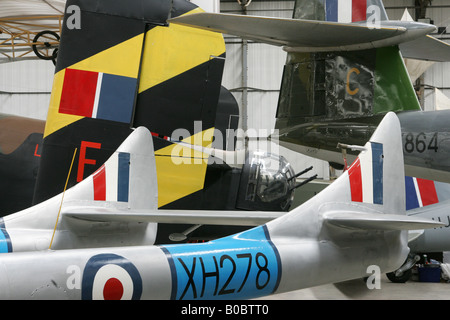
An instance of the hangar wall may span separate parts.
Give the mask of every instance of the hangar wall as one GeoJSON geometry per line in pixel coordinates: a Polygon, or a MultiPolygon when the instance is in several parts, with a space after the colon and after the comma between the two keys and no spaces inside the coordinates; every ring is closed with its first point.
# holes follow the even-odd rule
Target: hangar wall
{"type": "Polygon", "coordinates": [[[33,60],[8,63],[0,63],[0,113],[10,114],[45,120],[49,103],[53,80],[54,66],[51,61],[33,60]]]}
{"type": "MultiPolygon", "coordinates": [[[[276,109],[283,66],[287,55],[280,48],[253,42],[245,42],[238,38],[226,35],[227,56],[223,84],[232,91],[240,106],[243,120],[241,124],[242,128],[254,130],[261,137],[267,135],[274,126],[276,109]]],[[[50,97],[54,68],[52,62],[46,61],[35,60],[11,63],[0,63],[0,112],[19,115],[45,120],[50,97]]],[[[425,110],[433,110],[435,101],[434,87],[441,89],[446,96],[450,98],[450,63],[439,63],[433,65],[425,74],[423,81],[425,85],[425,97],[424,102],[425,110]]],[[[282,0],[252,0],[246,9],[246,14],[251,15],[271,16],[291,18],[294,1],[282,0]]],[[[302,156],[280,147],[279,153],[283,155],[293,164],[294,168],[298,171],[310,165],[314,165],[315,171],[321,178],[328,179],[328,165],[320,161],[302,156]]],[[[432,6],[427,9],[427,16],[439,27],[447,27],[450,23],[450,6],[447,0],[433,0],[432,6]]],[[[415,15],[414,0],[383,0],[390,19],[400,19],[406,6],[414,19],[415,15]]],[[[204,1],[215,11],[220,7],[220,12],[242,14],[242,9],[237,0],[215,0],[213,5],[206,0],[191,0],[200,4],[204,1]]],[[[450,41],[450,26],[447,34],[435,35],[444,41],[450,41]]],[[[264,146],[264,140],[253,141],[255,146],[264,146]]],[[[276,148],[271,144],[270,150],[277,152],[276,148]]],[[[245,0],[240,1],[245,4],[245,0]]]]}

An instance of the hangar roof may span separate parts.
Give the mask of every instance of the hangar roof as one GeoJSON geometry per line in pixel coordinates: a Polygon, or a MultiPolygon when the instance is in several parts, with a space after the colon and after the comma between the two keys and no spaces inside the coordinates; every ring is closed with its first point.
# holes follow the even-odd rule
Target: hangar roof
{"type": "Polygon", "coordinates": [[[0,63],[4,62],[15,61],[22,59],[33,59],[37,57],[32,51],[46,51],[42,53],[50,59],[52,50],[48,50],[44,43],[51,43],[53,47],[58,44],[59,36],[39,36],[41,32],[52,32],[57,35],[60,32],[66,0],[1,0],[0,13],[0,63]]]}
{"type": "Polygon", "coordinates": [[[2,0],[0,8],[0,19],[7,18],[46,16],[53,15],[59,15],[63,14],[65,6],[66,0],[2,0]]]}

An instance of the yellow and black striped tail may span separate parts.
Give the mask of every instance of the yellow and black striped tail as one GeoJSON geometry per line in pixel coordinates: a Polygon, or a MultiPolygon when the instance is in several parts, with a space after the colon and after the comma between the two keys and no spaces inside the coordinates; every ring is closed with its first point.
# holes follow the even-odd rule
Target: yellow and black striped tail
{"type": "MultiPolygon", "coordinates": [[[[225,52],[225,45],[222,35],[166,23],[169,18],[201,11],[197,6],[185,0],[160,0],[156,1],[140,0],[69,0],[67,3],[45,132],[40,165],[33,203],[38,203],[60,193],[63,189],[74,150],[78,150],[68,187],[72,186],[91,174],[102,165],[130,133],[133,127],[145,126],[151,131],[163,136],[170,136],[175,129],[186,129],[194,143],[198,141],[205,146],[211,145],[216,118],[216,110],[220,94],[225,52]],[[199,121],[203,124],[199,126],[194,124],[199,121]]],[[[177,166],[166,157],[173,147],[169,142],[155,138],[155,151],[158,156],[157,164],[160,205],[164,205],[202,189],[204,185],[207,161],[194,161],[177,166]]]]}

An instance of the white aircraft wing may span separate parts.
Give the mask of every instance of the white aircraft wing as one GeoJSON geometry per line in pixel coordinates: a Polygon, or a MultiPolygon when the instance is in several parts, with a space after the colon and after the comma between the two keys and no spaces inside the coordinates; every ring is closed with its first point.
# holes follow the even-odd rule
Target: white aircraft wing
{"type": "Polygon", "coordinates": [[[231,34],[245,38],[279,46],[313,48],[324,48],[357,46],[364,43],[371,43],[382,40],[395,37],[405,33],[406,29],[402,27],[383,27],[375,29],[359,24],[350,24],[321,21],[290,19],[226,14],[201,13],[177,17],[169,20],[169,22],[227,34],[231,34]]]}
{"type": "Polygon", "coordinates": [[[143,222],[165,223],[182,224],[196,224],[219,225],[256,226],[264,224],[285,214],[286,212],[241,211],[220,211],[188,210],[172,210],[168,211],[162,210],[156,210],[152,211],[144,210],[127,210],[114,208],[92,207],[68,207],[63,209],[62,216],[93,222],[143,222]]]}

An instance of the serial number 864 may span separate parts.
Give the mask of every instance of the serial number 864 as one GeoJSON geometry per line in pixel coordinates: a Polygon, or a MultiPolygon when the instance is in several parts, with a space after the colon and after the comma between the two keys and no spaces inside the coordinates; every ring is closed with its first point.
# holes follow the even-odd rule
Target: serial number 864
{"type": "Polygon", "coordinates": [[[409,133],[402,133],[403,137],[404,147],[405,152],[410,153],[416,151],[421,154],[427,150],[434,150],[434,152],[438,152],[438,132],[432,133],[425,134],[427,133],[421,132],[416,134],[411,132],[409,133]]]}

